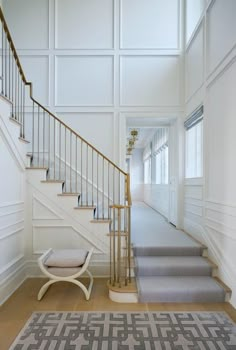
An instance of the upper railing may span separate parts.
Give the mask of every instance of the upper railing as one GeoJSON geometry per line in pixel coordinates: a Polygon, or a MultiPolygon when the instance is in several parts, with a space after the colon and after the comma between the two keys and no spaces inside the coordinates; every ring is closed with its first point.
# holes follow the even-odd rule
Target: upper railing
{"type": "MultiPolygon", "coordinates": [[[[62,181],[63,185],[63,192],[68,193],[74,193],[78,194],[78,205],[82,207],[94,207],[95,211],[95,219],[111,219],[111,206],[131,206],[130,185],[130,180],[129,175],[120,168],[92,145],[36,100],[33,98],[32,83],[26,80],[23,70],[1,8],[0,9],[1,31],[0,35],[1,55],[0,69],[1,73],[1,94],[11,102],[11,118],[15,120],[20,126],[20,137],[25,140],[29,141],[30,148],[29,152],[32,167],[47,168],[47,180],[56,181],[62,181]]],[[[126,248],[127,253],[130,257],[130,248],[126,248]]],[[[117,222],[117,218],[112,217],[113,220],[117,222]]]]}

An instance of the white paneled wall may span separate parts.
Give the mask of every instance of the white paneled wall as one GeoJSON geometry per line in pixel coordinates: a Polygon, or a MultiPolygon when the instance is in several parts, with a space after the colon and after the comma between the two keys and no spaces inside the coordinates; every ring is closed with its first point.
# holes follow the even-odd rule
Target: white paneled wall
{"type": "Polygon", "coordinates": [[[86,112],[82,113],[65,113],[59,116],[65,123],[78,133],[84,135],[84,138],[95,147],[103,152],[107,157],[111,158],[113,157],[114,147],[113,133],[114,123],[114,118],[113,113],[99,113],[86,112]],[[107,131],[106,137],[104,137],[103,133],[105,124],[107,131]]]}
{"type": "Polygon", "coordinates": [[[19,126],[9,121],[10,109],[10,105],[1,98],[0,103],[0,165],[1,169],[0,174],[0,304],[21,284],[24,279],[24,228],[25,224],[24,211],[24,190],[25,184],[24,165],[21,161],[19,136],[19,126]],[[10,123],[9,129],[5,126],[10,123]]]}
{"type": "Polygon", "coordinates": [[[81,135],[96,145],[101,146],[101,139],[107,140],[103,143],[107,153],[117,162],[124,159],[124,147],[121,151],[120,144],[126,143],[124,134],[120,130],[119,116],[128,108],[129,113],[152,112],[158,111],[159,115],[162,111],[174,113],[181,111],[181,32],[182,0],[71,0],[6,0],[4,4],[4,12],[17,49],[20,55],[27,79],[33,81],[35,97],[43,104],[47,104],[50,110],[68,119],[68,113],[73,113],[73,125],[81,135]],[[110,120],[107,124],[104,116],[109,114],[110,120]],[[99,134],[95,127],[99,125],[99,134]],[[86,116],[92,115],[93,123],[90,117],[86,116]],[[118,139],[122,134],[122,140],[118,139]]]}
{"type": "Polygon", "coordinates": [[[227,1],[219,0],[209,1],[209,6],[205,9],[202,20],[194,30],[194,34],[186,49],[186,97],[187,101],[186,108],[188,114],[201,104],[204,104],[204,177],[200,179],[187,179],[184,187],[184,227],[186,231],[192,234],[201,241],[206,243],[209,249],[209,255],[219,265],[219,276],[233,291],[231,302],[236,307],[236,259],[235,255],[236,243],[236,192],[235,188],[236,168],[235,154],[236,144],[235,134],[236,126],[235,116],[236,112],[235,92],[236,70],[236,28],[235,24],[236,2],[232,0],[227,1]],[[206,59],[204,55],[204,46],[206,50],[206,59]],[[206,45],[204,45],[204,37],[206,41],[206,45]]]}
{"type": "Polygon", "coordinates": [[[236,4],[235,0],[227,0],[227,2],[221,0],[213,1],[207,12],[207,73],[211,74],[212,72],[230,52],[235,47],[236,29],[235,22],[236,4]]]}
{"type": "Polygon", "coordinates": [[[29,50],[47,50],[49,47],[49,0],[42,0],[38,1],[26,0],[14,1],[16,0],[5,1],[3,0],[3,5],[6,10],[7,18],[7,22],[11,32],[12,32],[14,41],[18,49],[29,50]]]}
{"type": "Polygon", "coordinates": [[[179,49],[179,28],[180,24],[178,14],[180,11],[180,1],[172,0],[148,0],[150,1],[142,0],[121,0],[121,35],[120,40],[122,48],[131,49],[129,48],[144,49],[144,48],[151,49],[179,49]]]}
{"type": "Polygon", "coordinates": [[[188,43],[192,35],[196,28],[196,26],[202,15],[203,14],[206,3],[206,0],[186,0],[186,43],[188,43]]]}
{"type": "Polygon", "coordinates": [[[64,0],[55,0],[55,47],[58,49],[112,49],[114,44],[114,31],[113,27],[114,19],[113,17],[114,13],[114,0],[66,0],[66,4],[64,0]]]}
{"type": "Polygon", "coordinates": [[[178,106],[180,101],[179,90],[180,77],[179,56],[150,56],[132,56],[121,57],[121,105],[128,106],[178,106]]]}
{"type": "Polygon", "coordinates": [[[56,67],[55,71],[56,75],[55,86],[55,105],[67,107],[70,106],[113,106],[113,56],[79,56],[71,55],[69,56],[56,56],[56,67]]]}
{"type": "Polygon", "coordinates": [[[194,40],[190,44],[186,53],[186,100],[188,101],[201,86],[202,86],[204,77],[203,78],[204,70],[204,33],[203,24],[201,24],[198,30],[195,35],[194,40]]]}

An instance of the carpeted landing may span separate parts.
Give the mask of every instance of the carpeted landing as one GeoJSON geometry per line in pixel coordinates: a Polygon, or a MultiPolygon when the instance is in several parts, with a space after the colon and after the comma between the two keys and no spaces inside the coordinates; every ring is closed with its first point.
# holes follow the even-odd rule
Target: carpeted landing
{"type": "Polygon", "coordinates": [[[102,312],[47,312],[43,313],[35,312],[31,317],[12,345],[9,350],[28,350],[32,349],[43,350],[139,350],[191,350],[232,350],[236,348],[236,326],[225,313],[221,312],[117,312],[104,313],[102,312]]]}
{"type": "Polygon", "coordinates": [[[212,265],[206,258],[202,257],[203,252],[207,248],[198,243],[182,231],[176,229],[166,222],[164,218],[153,210],[144,204],[140,203],[133,206],[132,211],[132,227],[133,247],[135,262],[135,272],[137,283],[140,302],[224,302],[226,295],[225,290],[217,280],[212,277],[212,265]]]}

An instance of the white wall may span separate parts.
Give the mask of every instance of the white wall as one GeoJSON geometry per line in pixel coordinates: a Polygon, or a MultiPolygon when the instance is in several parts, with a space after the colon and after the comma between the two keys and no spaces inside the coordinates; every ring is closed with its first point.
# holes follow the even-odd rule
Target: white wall
{"type": "Polygon", "coordinates": [[[181,28],[180,21],[182,9],[182,0],[100,0],[37,0],[6,0],[4,4],[4,12],[28,80],[32,80],[34,84],[34,95],[53,112],[57,113],[64,121],[76,127],[77,131],[115,161],[123,165],[125,154],[120,146],[126,141],[120,129],[120,115],[124,110],[133,113],[149,111],[163,113],[179,111],[182,105],[181,94],[181,28]]]}
{"type": "Polygon", "coordinates": [[[184,221],[184,229],[200,240],[205,242],[209,248],[210,257],[219,265],[219,276],[233,291],[231,302],[236,307],[236,259],[235,255],[236,243],[236,197],[235,184],[236,172],[235,151],[236,143],[235,139],[236,121],[235,117],[236,109],[235,94],[236,68],[236,29],[235,24],[236,2],[232,0],[227,1],[217,0],[210,2],[209,7],[205,10],[203,18],[186,50],[186,116],[202,103],[204,104],[204,177],[200,179],[189,179],[185,180],[184,221]]]}
{"type": "Polygon", "coordinates": [[[133,150],[132,155],[130,161],[130,173],[131,191],[132,201],[143,201],[144,197],[144,193],[143,187],[144,189],[144,177],[143,156],[143,149],[139,148],[133,150]]]}
{"type": "Polygon", "coordinates": [[[24,243],[25,212],[24,207],[25,197],[24,193],[25,181],[25,166],[22,161],[20,151],[21,145],[18,138],[20,129],[19,125],[14,124],[9,121],[10,111],[10,104],[0,97],[0,165],[1,169],[0,174],[0,304],[4,302],[9,296],[24,280],[25,275],[24,264],[25,260],[24,243]]]}
{"type": "Polygon", "coordinates": [[[168,218],[169,202],[169,185],[163,185],[165,184],[160,185],[154,184],[145,184],[144,187],[144,202],[150,206],[161,214],[165,217],[168,218]]]}

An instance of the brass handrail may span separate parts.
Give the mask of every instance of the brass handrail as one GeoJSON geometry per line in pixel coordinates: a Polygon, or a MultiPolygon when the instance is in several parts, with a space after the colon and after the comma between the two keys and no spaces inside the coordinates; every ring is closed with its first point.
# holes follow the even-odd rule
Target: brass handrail
{"type": "Polygon", "coordinates": [[[23,81],[26,85],[30,87],[30,97],[34,103],[36,103],[41,108],[55,119],[71,132],[83,142],[87,144],[90,147],[97,153],[114,167],[126,177],[127,173],[119,167],[102,153],[82,137],[75,131],[72,129],[59,118],[41,104],[35,99],[34,98],[32,93],[33,89],[33,87],[32,82],[28,82],[25,77],[18,55],[16,50],[9,30],[2,11],[1,6],[0,9],[0,18],[3,24],[10,45],[12,50],[23,81]]]}

